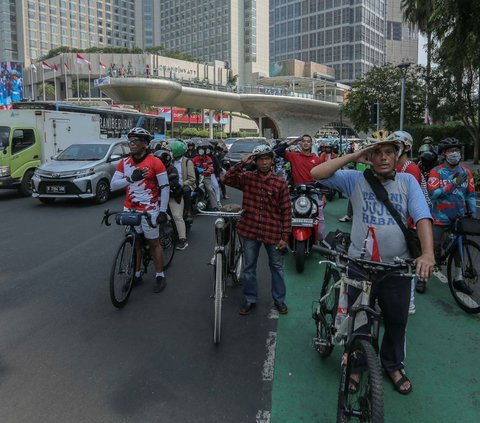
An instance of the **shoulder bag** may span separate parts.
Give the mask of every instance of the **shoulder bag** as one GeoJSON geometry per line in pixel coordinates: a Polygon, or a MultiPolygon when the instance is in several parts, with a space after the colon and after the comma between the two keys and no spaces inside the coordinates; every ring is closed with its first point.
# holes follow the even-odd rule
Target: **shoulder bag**
{"type": "Polygon", "coordinates": [[[408,249],[412,258],[416,258],[421,255],[421,251],[419,239],[416,231],[410,230],[403,223],[400,215],[388,198],[388,193],[379,180],[378,180],[370,169],[366,169],[363,173],[365,178],[369,184],[377,198],[377,199],[381,201],[389,211],[392,217],[401,229],[406,241],[408,249]]]}

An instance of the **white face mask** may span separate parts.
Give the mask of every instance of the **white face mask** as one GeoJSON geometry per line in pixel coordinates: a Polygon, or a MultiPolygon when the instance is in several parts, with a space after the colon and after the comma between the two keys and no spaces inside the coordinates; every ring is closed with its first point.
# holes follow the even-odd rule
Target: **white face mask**
{"type": "Polygon", "coordinates": [[[446,159],[447,163],[453,166],[454,166],[458,165],[461,159],[461,153],[459,152],[454,152],[446,154],[446,159]]]}

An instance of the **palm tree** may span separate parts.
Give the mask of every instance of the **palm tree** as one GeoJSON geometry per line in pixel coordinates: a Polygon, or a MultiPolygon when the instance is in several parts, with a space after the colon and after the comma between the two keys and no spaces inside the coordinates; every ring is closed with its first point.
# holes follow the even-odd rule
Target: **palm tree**
{"type": "Polygon", "coordinates": [[[428,102],[431,97],[430,92],[431,69],[433,46],[433,29],[430,20],[434,7],[434,0],[401,0],[401,8],[403,12],[404,19],[414,27],[418,29],[427,39],[427,55],[426,78],[426,107],[428,113],[428,102]]]}

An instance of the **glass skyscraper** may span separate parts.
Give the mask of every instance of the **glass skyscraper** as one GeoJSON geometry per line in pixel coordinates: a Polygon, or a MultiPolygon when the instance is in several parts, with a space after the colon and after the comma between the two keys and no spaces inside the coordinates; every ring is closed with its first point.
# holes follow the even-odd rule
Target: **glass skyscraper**
{"type": "MultiPolygon", "coordinates": [[[[135,0],[7,0],[0,0],[0,42],[2,46],[11,46],[19,60],[32,61],[46,54],[49,50],[62,46],[82,48],[97,47],[126,47],[130,48],[136,46],[135,32],[135,0]]],[[[1,53],[3,58],[9,51],[1,53]]]]}
{"type": "Polygon", "coordinates": [[[270,0],[270,61],[274,62],[292,59],[322,63],[335,68],[336,80],[348,82],[362,75],[375,65],[383,65],[385,61],[385,36],[386,24],[385,20],[386,0],[270,0]]]}
{"type": "Polygon", "coordinates": [[[251,74],[268,76],[269,61],[268,46],[268,0],[245,0],[241,1],[229,0],[186,0],[182,1],[172,0],[161,1],[161,7],[154,6],[159,1],[151,0],[142,0],[145,16],[148,8],[152,7],[155,18],[155,22],[145,21],[143,32],[144,45],[163,45],[167,50],[177,51],[188,54],[204,62],[223,61],[239,76],[240,83],[248,83],[251,74]]]}

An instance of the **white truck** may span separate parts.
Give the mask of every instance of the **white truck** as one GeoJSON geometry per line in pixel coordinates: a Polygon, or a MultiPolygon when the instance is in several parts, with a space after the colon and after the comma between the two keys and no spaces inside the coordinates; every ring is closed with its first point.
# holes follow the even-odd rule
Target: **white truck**
{"type": "Polygon", "coordinates": [[[14,109],[10,110],[0,110],[0,188],[17,188],[22,195],[30,196],[32,192],[31,179],[35,170],[40,164],[48,162],[54,156],[73,143],[82,143],[96,141],[106,137],[101,135],[100,116],[95,114],[36,109],[14,109]]]}

